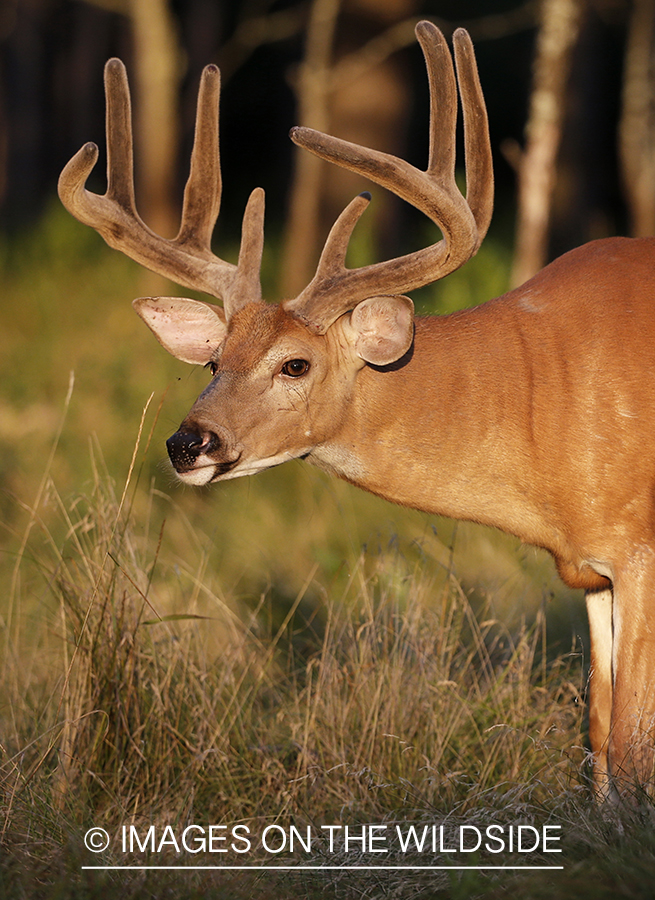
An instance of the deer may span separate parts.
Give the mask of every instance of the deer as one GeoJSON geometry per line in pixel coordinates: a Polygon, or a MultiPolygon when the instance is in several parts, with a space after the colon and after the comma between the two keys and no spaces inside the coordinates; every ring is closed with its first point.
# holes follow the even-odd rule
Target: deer
{"type": "Polygon", "coordinates": [[[429,162],[424,171],[397,157],[300,126],[289,133],[295,144],[392,192],[427,216],[441,233],[434,245],[355,269],[345,266],[349,238],[372,197],[365,191],[347,205],[329,232],[313,279],[298,296],[274,304],[263,301],[260,277],[263,246],[264,192],[255,187],[246,205],[237,263],[215,256],[210,243],[222,200],[218,132],[220,72],[213,64],[204,69],[199,90],[194,141],[178,236],[167,240],[148,229],[135,208],[129,84],[123,63],[112,58],[105,68],[108,191],[102,196],[86,190],[85,183],[98,158],[98,146],[87,142],[63,169],[59,183],[60,199],[73,215],[99,232],[107,243],[153,271],[223,304],[177,297],[141,297],[132,304],[165,349],[181,361],[209,368],[211,379],[166,447],[176,474],[185,484],[202,485],[253,474],[297,457],[395,504],[495,527],[550,552],[565,584],[585,591],[590,630],[589,729],[595,794],[602,799],[621,798],[652,783],[655,706],[655,347],[655,239],[612,237],[592,241],[557,258],[523,285],[477,306],[446,315],[415,316],[409,292],[448,276],[476,254],[491,221],[494,187],[488,120],[471,38],[463,28],[454,31],[452,56],[442,32],[426,20],[416,26],[430,87],[429,162]],[[455,181],[458,92],[463,118],[466,191],[461,193],[455,181]]]}

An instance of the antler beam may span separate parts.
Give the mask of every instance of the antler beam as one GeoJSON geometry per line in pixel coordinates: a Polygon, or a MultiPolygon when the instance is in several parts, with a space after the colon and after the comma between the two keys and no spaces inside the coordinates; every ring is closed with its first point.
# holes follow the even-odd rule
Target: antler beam
{"type": "Polygon", "coordinates": [[[337,317],[361,300],[378,293],[393,294],[412,290],[443,277],[458,268],[477,251],[488,228],[493,206],[493,169],[486,109],[478,76],[472,42],[466,30],[458,29],[452,38],[463,111],[467,184],[467,197],[463,197],[455,182],[455,136],[457,112],[457,83],[450,53],[442,33],[431,23],[424,21],[417,25],[416,32],[425,57],[431,96],[429,163],[426,171],[418,170],[404,160],[306,128],[294,128],[291,133],[293,142],[324,159],[362,175],[383,186],[426,214],[442,230],[443,239],[430,247],[384,262],[352,270],[345,267],[345,257],[352,230],[368,203],[369,195],[362,195],[351,203],[336,222],[328,238],[314,279],[296,299],[285,303],[286,307],[317,331],[324,332],[337,317]]]}

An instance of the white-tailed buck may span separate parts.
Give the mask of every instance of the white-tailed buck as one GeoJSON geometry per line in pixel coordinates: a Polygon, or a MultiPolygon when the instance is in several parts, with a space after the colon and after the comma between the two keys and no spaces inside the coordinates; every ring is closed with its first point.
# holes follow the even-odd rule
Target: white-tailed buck
{"type": "Polygon", "coordinates": [[[341,213],[326,242],[315,277],[299,296],[271,306],[262,301],[259,274],[263,240],[263,191],[254,189],[245,212],[238,264],[221,261],[209,248],[221,196],[218,132],[219,70],[206,67],[199,92],[196,134],[179,235],[170,241],[150,232],[135,210],[129,91],[123,63],[113,59],[106,65],[108,189],[101,197],[83,187],[99,151],[87,143],[63,170],[60,197],[74,216],[97,229],[107,242],[154,271],[223,301],[223,307],[187,299],[164,297],[135,300],[135,308],[167,350],[181,360],[210,368],[212,379],[167,445],[172,463],[182,481],[198,485],[254,473],[298,456],[387,500],[433,513],[490,524],[551,552],[565,584],[586,589],[591,635],[590,735],[597,787],[602,792],[652,780],[655,678],[655,240],[613,238],[592,242],[559,258],[523,286],[475,308],[441,317],[414,317],[412,301],[402,294],[446,276],[476,254],[493,212],[493,174],[487,120],[470,37],[461,29],[452,37],[465,132],[466,198],[457,189],[454,172],[457,83],[447,43],[433,24],[421,22],[416,31],[426,59],[431,95],[429,164],[425,173],[397,158],[301,127],[290,134],[296,144],[384,186],[426,214],[441,229],[442,239],[424,250],[354,270],[344,266],[349,237],[371,197],[362,193],[341,213]]]}

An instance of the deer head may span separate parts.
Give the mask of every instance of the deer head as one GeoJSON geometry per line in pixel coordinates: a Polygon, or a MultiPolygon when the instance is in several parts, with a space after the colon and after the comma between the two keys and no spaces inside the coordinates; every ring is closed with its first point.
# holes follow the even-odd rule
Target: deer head
{"type": "Polygon", "coordinates": [[[89,192],[83,186],[99,155],[95,144],[86,144],[63,170],[59,184],[60,198],[74,216],[98,230],[106,242],[157,273],[223,301],[223,306],[175,297],[142,298],[133,302],[136,310],[171,354],[184,361],[209,367],[213,378],[167,446],[174,467],[183,480],[196,484],[252,473],[288,459],[307,455],[335,431],[362,367],[399,365],[410,355],[413,336],[413,303],[404,293],[436,280],[458,268],[477,251],[489,224],[493,199],[493,178],[486,112],[470,38],[464,30],[455,31],[453,42],[464,120],[467,190],[465,199],[455,184],[455,135],[457,112],[457,82],[449,50],[441,32],[427,21],[415,28],[425,57],[431,97],[429,162],[425,172],[398,158],[301,127],[291,129],[295,144],[384,186],[426,214],[440,228],[443,238],[428,248],[359,269],[346,269],[345,259],[350,236],[371,198],[367,192],[356,197],[338,218],[327,239],[313,280],[297,297],[272,306],[261,300],[260,271],[263,242],[264,192],[258,188],[252,192],[243,217],[241,245],[236,265],[216,257],[211,249],[211,235],[220,209],[221,181],[218,135],[219,70],[211,65],[204,70],[199,91],[195,138],[179,233],[168,241],[152,232],[138,215],[134,199],[132,138],[129,88],[123,63],[113,58],[106,65],[108,187],[104,197],[89,192]]]}

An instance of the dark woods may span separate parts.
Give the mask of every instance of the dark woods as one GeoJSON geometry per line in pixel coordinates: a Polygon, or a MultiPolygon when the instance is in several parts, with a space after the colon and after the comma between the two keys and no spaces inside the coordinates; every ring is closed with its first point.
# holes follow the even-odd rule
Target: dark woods
{"type": "MultiPolygon", "coordinates": [[[[358,142],[408,156],[415,164],[423,165],[426,92],[412,26],[419,17],[433,18],[448,35],[457,24],[467,26],[474,40],[490,116],[498,189],[494,229],[510,239],[518,181],[522,208],[535,194],[529,175],[530,141],[551,141],[551,176],[541,201],[547,223],[524,223],[521,231],[540,229],[549,237],[543,255],[550,256],[593,237],[649,229],[636,206],[653,197],[652,168],[644,162],[652,152],[652,93],[640,58],[650,53],[654,0],[549,0],[544,3],[471,0],[289,0],[282,2],[227,0],[156,0],[146,3],[114,0],[5,0],[0,5],[0,226],[11,231],[31,224],[52,200],[61,165],[89,138],[103,144],[104,114],[102,67],[108,56],[119,55],[127,64],[133,92],[138,203],[151,227],[168,236],[174,232],[191,141],[198,79],[203,64],[216,61],[223,73],[221,124],[225,194],[220,239],[236,237],[245,200],[252,186],[262,185],[267,191],[267,234],[279,234],[284,224],[286,245],[294,247],[294,267],[285,265],[284,294],[305,282],[327,227],[348,200],[367,185],[347,174],[326,172],[321,164],[294,152],[287,135],[292,124],[307,124],[358,142]],[[559,111],[555,122],[535,123],[534,88],[538,86],[540,68],[561,73],[559,84],[547,86],[559,111]],[[539,37],[551,28],[558,56],[544,62],[539,37]]],[[[377,190],[369,227],[374,242],[396,244],[407,229],[397,206],[377,190]]],[[[94,177],[93,188],[102,190],[102,163],[94,177]]]]}

